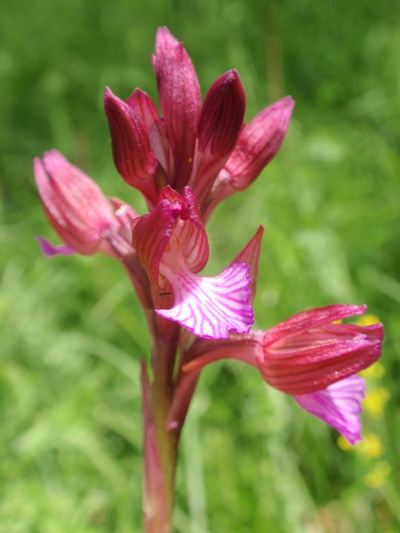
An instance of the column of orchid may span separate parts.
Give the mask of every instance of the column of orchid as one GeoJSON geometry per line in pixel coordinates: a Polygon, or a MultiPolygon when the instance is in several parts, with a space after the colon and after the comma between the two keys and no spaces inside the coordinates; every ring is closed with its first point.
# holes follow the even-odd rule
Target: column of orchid
{"type": "Polygon", "coordinates": [[[42,250],[46,255],[78,253],[88,255],[101,252],[119,261],[126,270],[144,310],[152,340],[152,352],[149,362],[142,362],[142,382],[144,429],[144,499],[145,529],[147,533],[169,533],[179,437],[200,372],[206,365],[223,358],[237,359],[255,367],[268,384],[291,396],[305,409],[340,431],[352,444],[361,439],[360,404],[366,387],[357,373],[372,364],[381,354],[382,324],[364,327],[341,323],[342,319],[365,312],[366,306],[336,305],[305,311],[266,331],[251,330],[254,320],[252,305],[255,295],[262,227],[232,262],[216,277],[199,276],[209,257],[208,240],[204,225],[219,202],[236,192],[247,188],[277,152],[286,133],[294,104],[288,96],[263,110],[248,124],[244,124],[245,94],[238,74],[234,69],[225,73],[212,84],[202,104],[199,84],[193,65],[183,46],[164,28],[159,28],[153,60],[162,117],[148,95],[137,88],[125,102],[106,88],[105,111],[109,123],[115,166],[124,180],[143,194],[149,213],[139,216],[130,206],[115,198],[106,198],[91,179],[54,150],[34,162],[35,178],[46,215],[64,244],[56,246],[39,237],[42,250]]]}

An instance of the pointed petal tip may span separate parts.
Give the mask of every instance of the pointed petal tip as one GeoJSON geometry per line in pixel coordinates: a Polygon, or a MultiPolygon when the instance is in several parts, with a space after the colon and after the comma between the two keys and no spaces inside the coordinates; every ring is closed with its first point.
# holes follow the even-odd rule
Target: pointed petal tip
{"type": "Polygon", "coordinates": [[[125,102],[113,94],[110,89],[106,86],[104,98],[104,103],[105,111],[109,126],[112,144],[112,149],[115,166],[122,177],[131,186],[144,192],[154,200],[155,193],[154,189],[153,176],[157,163],[151,147],[148,131],[141,116],[125,102]]]}
{"type": "Polygon", "coordinates": [[[194,152],[197,130],[201,107],[201,96],[200,87],[196,72],[189,55],[182,44],[175,39],[166,27],[162,27],[157,31],[156,40],[156,49],[153,64],[156,76],[160,106],[163,114],[166,133],[170,143],[173,164],[169,170],[171,175],[169,182],[176,188],[181,188],[187,184],[192,170],[194,152]]]}
{"type": "Polygon", "coordinates": [[[212,155],[217,158],[228,157],[234,148],[243,125],[246,99],[244,89],[240,80],[239,73],[235,70],[230,70],[222,75],[214,81],[206,95],[202,108],[200,118],[198,136],[199,143],[198,146],[200,152],[204,153],[207,147],[208,147],[212,155]]]}

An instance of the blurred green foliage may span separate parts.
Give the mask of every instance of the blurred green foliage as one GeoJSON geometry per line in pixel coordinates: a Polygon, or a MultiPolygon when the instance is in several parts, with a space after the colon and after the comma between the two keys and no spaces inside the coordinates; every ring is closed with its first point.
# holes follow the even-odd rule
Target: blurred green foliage
{"type": "Polygon", "coordinates": [[[343,452],[336,433],[300,410],[289,398],[267,388],[252,369],[236,364],[215,364],[204,372],[184,433],[178,474],[175,528],[180,533],[212,533],[395,532],[400,530],[400,420],[398,376],[400,368],[400,207],[400,90],[400,6],[397,0],[299,1],[146,0],[105,2],[89,0],[63,2],[4,0],[0,20],[0,175],[1,179],[0,406],[0,533],[103,533],[141,531],[141,429],[138,361],[149,353],[149,341],[140,308],[122,269],[106,257],[45,259],[39,254],[34,234],[54,238],[42,212],[32,178],[32,158],[53,146],[95,178],[107,194],[121,197],[143,212],[143,202],[118,176],[113,167],[101,98],[106,84],[124,99],[138,85],[156,99],[155,82],[150,62],[156,27],[165,24],[184,43],[196,66],[203,91],[225,70],[238,68],[247,94],[247,119],[283,94],[291,94],[297,103],[289,134],[279,154],[250,189],[222,204],[208,226],[213,255],[208,270],[215,273],[229,262],[262,223],[266,227],[256,303],[256,327],[265,328],[305,308],[336,302],[364,304],[385,323],[384,374],[370,380],[372,391],[386,391],[382,411],[364,413],[364,433],[381,444],[343,452]]]}

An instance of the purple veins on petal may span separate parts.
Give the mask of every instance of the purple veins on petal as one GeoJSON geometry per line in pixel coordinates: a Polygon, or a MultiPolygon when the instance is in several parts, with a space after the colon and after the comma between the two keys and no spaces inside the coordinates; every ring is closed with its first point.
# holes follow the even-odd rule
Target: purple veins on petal
{"type": "Polygon", "coordinates": [[[164,272],[173,286],[174,294],[174,306],[170,309],[157,309],[156,311],[159,315],[177,322],[197,336],[213,339],[228,338],[229,332],[242,333],[248,333],[254,321],[253,311],[249,303],[250,293],[249,286],[250,282],[249,271],[249,266],[243,263],[229,265],[221,274],[215,277],[201,277],[194,274],[183,266],[177,274],[171,272],[164,272]]]}
{"type": "Polygon", "coordinates": [[[69,246],[64,244],[56,245],[52,244],[51,242],[44,238],[40,236],[36,236],[36,240],[39,242],[41,253],[47,257],[52,257],[56,255],[63,255],[67,256],[75,253],[74,249],[69,246]]]}
{"type": "Polygon", "coordinates": [[[358,441],[362,440],[361,433],[361,420],[360,415],[362,410],[361,403],[364,398],[366,389],[364,380],[357,375],[353,375],[326,387],[326,388],[314,393],[299,395],[295,395],[294,398],[305,410],[322,420],[334,428],[339,432],[353,445],[358,441]]]}

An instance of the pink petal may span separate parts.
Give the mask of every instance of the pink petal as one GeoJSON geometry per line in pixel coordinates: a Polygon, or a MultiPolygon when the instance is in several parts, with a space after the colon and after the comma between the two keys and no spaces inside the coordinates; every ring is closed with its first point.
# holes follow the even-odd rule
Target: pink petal
{"type": "Polygon", "coordinates": [[[179,269],[182,257],[187,268],[196,273],[204,268],[208,260],[209,252],[207,236],[204,227],[200,218],[200,214],[196,199],[189,187],[185,188],[182,196],[168,186],[161,191],[156,208],[150,213],[134,220],[132,224],[132,243],[138,254],[139,258],[147,272],[153,285],[158,287],[162,292],[165,288],[162,281],[159,277],[161,261],[167,263],[169,268],[179,269]]]}
{"type": "Polygon", "coordinates": [[[111,136],[113,157],[116,168],[122,177],[128,184],[137,189],[154,205],[158,196],[153,177],[156,167],[156,160],[150,144],[149,134],[141,116],[128,105],[113,94],[111,90],[107,87],[105,92],[104,103],[111,136]]]}
{"type": "Polygon", "coordinates": [[[240,136],[236,147],[226,164],[225,168],[231,178],[231,186],[237,190],[243,190],[251,184],[262,170],[271,160],[277,152],[286,134],[289,124],[290,119],[294,106],[294,102],[290,96],[287,96],[262,111],[245,127],[240,136]]]}
{"type": "Polygon", "coordinates": [[[36,239],[39,243],[42,254],[49,258],[58,255],[65,255],[65,256],[74,254],[76,252],[69,246],[64,244],[58,245],[54,245],[46,239],[40,236],[36,236],[36,239]]]}
{"type": "Polygon", "coordinates": [[[199,125],[198,138],[200,152],[204,152],[208,146],[212,155],[220,158],[228,155],[234,148],[243,123],[245,108],[245,93],[238,74],[236,70],[231,70],[219,77],[211,86],[206,96],[202,107],[199,125]]]}
{"type": "Polygon", "coordinates": [[[368,367],[380,357],[383,332],[382,324],[363,326],[333,322],[354,314],[360,314],[366,310],[366,306],[333,305],[302,312],[266,331],[262,340],[263,350],[259,352],[258,362],[260,373],[268,384],[288,394],[295,395],[315,393],[368,367]]]}
{"type": "Polygon", "coordinates": [[[361,406],[361,402],[364,398],[365,392],[365,381],[357,375],[353,375],[335,383],[320,391],[314,393],[301,395],[295,395],[294,399],[307,411],[330,425],[342,434],[348,441],[352,445],[362,439],[361,434],[361,421],[360,414],[362,410],[361,406]]]}
{"type": "Polygon", "coordinates": [[[244,124],[245,100],[245,93],[238,74],[234,69],[222,75],[213,83],[208,92],[202,107],[192,173],[189,184],[193,189],[201,206],[207,205],[210,195],[210,191],[214,182],[234,148],[244,124]]]}
{"type": "Polygon", "coordinates": [[[201,99],[200,88],[196,73],[191,60],[183,46],[171,34],[167,28],[163,27],[158,29],[156,37],[156,49],[153,61],[157,82],[160,105],[163,112],[168,139],[173,153],[174,163],[172,171],[172,178],[168,181],[175,189],[179,190],[188,183],[192,166],[195,142],[201,107],[201,99]]]}
{"type": "Polygon", "coordinates": [[[254,321],[253,311],[249,302],[250,292],[248,288],[250,283],[249,266],[244,263],[230,265],[217,277],[201,277],[194,274],[183,266],[178,273],[167,272],[164,268],[164,274],[169,280],[174,290],[174,306],[170,309],[157,309],[156,312],[161,316],[177,322],[194,334],[204,338],[219,339],[228,337],[230,331],[238,333],[248,333],[254,321]]]}
{"type": "Polygon", "coordinates": [[[157,159],[166,172],[171,167],[172,162],[168,160],[170,152],[165,130],[165,125],[159,116],[156,106],[149,96],[144,92],[139,89],[135,89],[131,96],[127,99],[126,104],[132,108],[135,112],[139,113],[148,130],[151,145],[154,153],[157,159]]]}
{"type": "Polygon", "coordinates": [[[95,254],[98,250],[112,255],[105,242],[105,237],[119,229],[119,223],[114,214],[111,204],[93,180],[78,168],[70,163],[57,150],[52,150],[44,154],[43,159],[34,158],[34,169],[35,179],[45,212],[52,226],[63,241],[77,252],[86,255],[95,254]]]}

